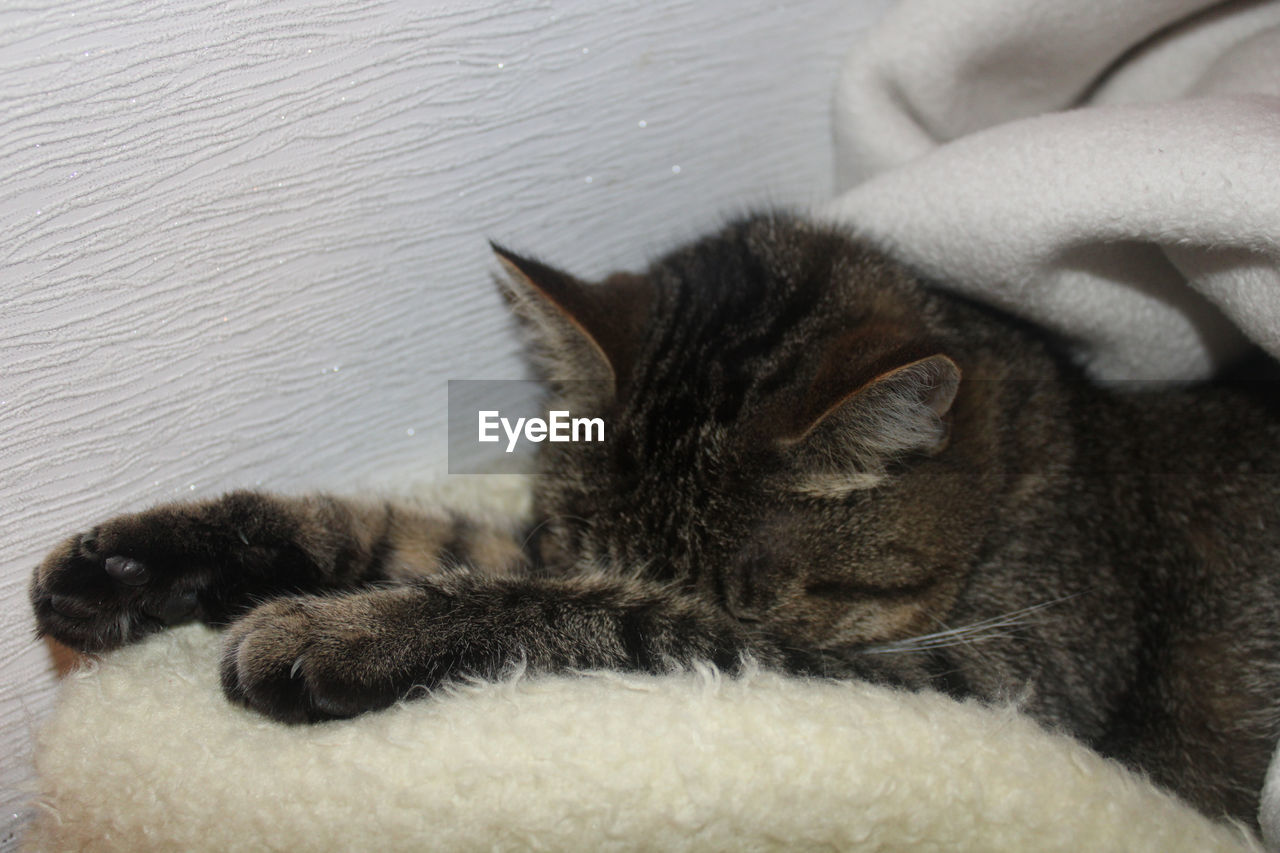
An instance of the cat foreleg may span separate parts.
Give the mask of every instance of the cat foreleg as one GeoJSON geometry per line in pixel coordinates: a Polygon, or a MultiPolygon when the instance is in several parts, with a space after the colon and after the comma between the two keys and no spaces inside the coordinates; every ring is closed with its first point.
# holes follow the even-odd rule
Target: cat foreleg
{"type": "Polygon", "coordinates": [[[132,642],[169,625],[196,619],[215,625],[227,623],[256,604],[276,596],[346,589],[386,580],[403,580],[435,571],[449,559],[498,568],[523,565],[519,542],[511,531],[474,522],[456,514],[390,503],[367,503],[320,495],[292,497],[240,490],[209,501],[170,504],[113,518],[58,545],[36,570],[29,589],[39,632],[80,650],[101,651],[132,642]]]}
{"type": "Polygon", "coordinates": [[[656,584],[604,575],[560,577],[493,578],[457,573],[406,585],[331,595],[279,599],[254,609],[231,627],[222,659],[222,684],[229,697],[281,721],[302,722],[351,716],[430,691],[447,682],[469,677],[494,678],[521,666],[532,673],[611,669],[657,673],[704,659],[732,672],[748,653],[768,660],[772,652],[758,647],[741,625],[713,606],[656,584]]]}

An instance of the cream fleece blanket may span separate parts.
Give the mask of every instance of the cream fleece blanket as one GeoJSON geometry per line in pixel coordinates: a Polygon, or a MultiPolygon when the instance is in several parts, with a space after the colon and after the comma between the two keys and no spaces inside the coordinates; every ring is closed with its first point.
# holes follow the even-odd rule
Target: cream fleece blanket
{"type": "Polygon", "coordinates": [[[836,98],[837,155],[844,192],[826,212],[859,228],[928,275],[1056,331],[1075,347],[1082,362],[1099,378],[1180,380],[1204,377],[1251,340],[1280,355],[1280,4],[1210,0],[1103,0],[1087,3],[1046,0],[904,0],[890,10],[847,61],[836,98]]]}
{"type": "Polygon", "coordinates": [[[42,807],[25,849],[45,851],[236,851],[611,850],[1072,851],[1235,851],[1251,849],[1244,833],[1211,822],[1110,762],[1008,710],[960,704],[935,694],[901,694],[861,684],[796,681],[765,673],[727,680],[707,669],[662,678],[615,675],[531,678],[473,687],[348,721],[301,728],[274,724],[223,701],[216,682],[218,635],[194,625],[109,656],[96,667],[72,676],[37,751],[42,807]]]}

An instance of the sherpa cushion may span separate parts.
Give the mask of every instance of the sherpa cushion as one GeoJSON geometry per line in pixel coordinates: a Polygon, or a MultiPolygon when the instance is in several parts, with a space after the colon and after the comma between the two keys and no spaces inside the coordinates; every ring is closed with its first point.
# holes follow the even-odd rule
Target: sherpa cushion
{"type": "Polygon", "coordinates": [[[903,694],[862,684],[795,680],[763,672],[732,680],[705,669],[666,677],[622,676],[517,677],[499,684],[467,685],[442,695],[350,720],[303,728],[278,725],[223,700],[216,675],[220,636],[201,626],[188,626],[113,654],[67,678],[59,708],[42,733],[37,756],[43,807],[26,840],[27,850],[289,850],[656,849],[757,850],[780,849],[1021,851],[1034,850],[1220,851],[1250,849],[1244,833],[1209,821],[1130,773],[1063,737],[1048,734],[1010,709],[992,709],[931,694],[903,694]]]}

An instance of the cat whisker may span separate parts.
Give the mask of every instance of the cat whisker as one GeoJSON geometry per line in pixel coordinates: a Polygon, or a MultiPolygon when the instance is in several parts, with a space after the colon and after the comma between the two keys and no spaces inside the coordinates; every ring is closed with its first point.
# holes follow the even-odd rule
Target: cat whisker
{"type": "Polygon", "coordinates": [[[1017,636],[1010,632],[992,632],[990,633],[978,633],[971,636],[945,640],[937,640],[920,643],[914,643],[909,640],[899,641],[868,647],[859,651],[863,654],[876,654],[917,652],[970,644],[995,639],[1017,636]]]}
{"type": "Polygon", "coordinates": [[[1017,628],[1030,622],[1027,617],[1040,611],[1069,601],[1093,590],[1085,590],[1001,614],[964,625],[939,631],[876,644],[859,649],[859,654],[879,654],[895,652],[912,652],[967,644],[1005,637],[1014,636],[1003,629],[1017,628]]]}
{"type": "Polygon", "coordinates": [[[1001,614],[954,628],[946,628],[942,631],[910,638],[916,640],[939,636],[945,636],[959,634],[965,634],[981,628],[1010,626],[1020,624],[1026,621],[1025,617],[1040,611],[1069,601],[1092,590],[1086,590],[1001,614]]]}

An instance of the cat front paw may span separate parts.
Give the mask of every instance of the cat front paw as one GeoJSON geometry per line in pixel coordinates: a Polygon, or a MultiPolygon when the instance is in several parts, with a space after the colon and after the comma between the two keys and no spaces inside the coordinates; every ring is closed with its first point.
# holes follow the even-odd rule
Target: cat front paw
{"type": "Polygon", "coordinates": [[[109,650],[137,640],[155,631],[198,617],[200,609],[198,593],[204,579],[200,571],[177,573],[147,554],[148,533],[137,524],[136,517],[124,517],[65,540],[47,556],[34,573],[29,590],[40,636],[48,636],[78,650],[94,652],[109,650]]]}
{"type": "Polygon", "coordinates": [[[402,618],[409,590],[390,589],[330,596],[302,596],[277,599],[258,606],[230,626],[221,663],[221,683],[228,698],[272,718],[286,723],[309,723],[349,717],[387,707],[415,689],[413,660],[417,656],[406,647],[413,644],[415,626],[402,618]]]}

